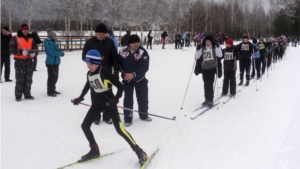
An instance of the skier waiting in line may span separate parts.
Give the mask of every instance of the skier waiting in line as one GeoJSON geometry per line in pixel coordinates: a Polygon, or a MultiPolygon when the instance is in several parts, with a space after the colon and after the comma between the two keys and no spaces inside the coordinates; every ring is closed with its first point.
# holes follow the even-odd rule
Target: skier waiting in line
{"type": "Polygon", "coordinates": [[[230,94],[231,96],[235,96],[236,92],[236,67],[237,53],[233,43],[233,40],[230,38],[228,38],[225,43],[226,43],[226,48],[222,50],[223,54],[224,62],[223,61],[224,69],[224,78],[223,85],[222,96],[226,96],[228,92],[229,84],[230,82],[230,94]]]}
{"type": "Polygon", "coordinates": [[[108,112],[113,122],[115,128],[119,135],[123,137],[135,152],[139,158],[139,162],[141,165],[144,164],[147,158],[147,154],[138,146],[132,137],[125,129],[121,121],[118,113],[117,104],[122,95],[123,90],[123,86],[113,74],[108,70],[101,65],[102,58],[100,54],[97,50],[92,49],[87,52],[85,59],[85,61],[89,70],[87,73],[87,80],[82,92],[81,95],[73,100],[74,105],[78,105],[84,98],[89,89],[91,89],[91,100],[92,104],[90,108],[85,117],[81,126],[84,133],[86,137],[89,142],[91,150],[85,155],[81,157],[81,161],[86,161],[93,158],[99,157],[100,153],[99,148],[95,140],[92,132],[90,128],[95,118],[104,110],[108,112]],[[109,88],[108,83],[110,83],[117,87],[117,94],[114,96],[111,89],[109,88]]]}
{"type": "Polygon", "coordinates": [[[243,38],[243,42],[240,43],[237,48],[239,54],[240,60],[239,58],[240,76],[240,83],[238,84],[239,86],[243,85],[244,71],[246,74],[246,86],[249,86],[250,80],[250,73],[251,61],[251,57],[253,53],[253,44],[249,42],[249,37],[246,35],[244,35],[243,38]]]}
{"type": "Polygon", "coordinates": [[[181,47],[180,48],[181,44],[180,42],[181,38],[181,35],[177,32],[176,31],[175,38],[175,49],[180,49],[181,47]]]}
{"type": "Polygon", "coordinates": [[[259,47],[260,61],[262,63],[260,63],[262,66],[261,71],[262,69],[262,75],[264,75],[266,67],[267,53],[267,49],[266,51],[267,45],[266,43],[265,43],[263,38],[261,37],[259,38],[258,49],[259,47]]]}
{"type": "Polygon", "coordinates": [[[254,52],[252,62],[252,73],[251,78],[252,80],[255,76],[255,69],[257,74],[257,79],[260,79],[261,75],[261,63],[259,49],[257,45],[257,39],[254,38],[253,41],[253,46],[254,52]]]}
{"type": "Polygon", "coordinates": [[[267,54],[268,52],[267,57],[267,69],[269,69],[271,65],[272,61],[272,57],[274,52],[273,53],[274,49],[274,41],[273,43],[274,39],[272,36],[271,39],[270,37],[267,43],[267,54]]]}
{"type": "Polygon", "coordinates": [[[196,61],[197,59],[197,63],[195,69],[195,74],[197,75],[202,72],[203,82],[204,80],[204,86],[205,100],[202,104],[202,106],[204,106],[213,107],[214,89],[213,87],[215,75],[217,73],[219,79],[222,75],[222,66],[221,61],[222,53],[221,48],[217,47],[216,46],[214,40],[211,36],[206,36],[203,41],[202,46],[202,48],[196,51],[195,56],[196,61]]]}

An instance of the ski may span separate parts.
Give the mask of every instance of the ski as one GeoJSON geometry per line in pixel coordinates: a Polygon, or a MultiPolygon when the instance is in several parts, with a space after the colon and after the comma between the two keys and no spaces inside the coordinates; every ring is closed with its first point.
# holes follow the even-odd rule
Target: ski
{"type": "Polygon", "coordinates": [[[118,153],[123,151],[126,149],[122,149],[122,150],[117,151],[101,155],[98,157],[91,159],[83,161],[78,160],[78,161],[64,166],[57,168],[60,169],[64,169],[64,168],[73,166],[79,164],[93,161],[102,159],[102,158],[118,153]]]}
{"type": "MultiPolygon", "coordinates": [[[[207,106],[201,106],[197,108],[193,111],[193,113],[205,107],[207,106]]],[[[219,100],[223,97],[225,96],[221,96],[214,101],[215,102],[219,100]]]]}
{"type": "Polygon", "coordinates": [[[147,165],[151,160],[154,156],[155,155],[155,153],[156,155],[159,150],[159,147],[156,151],[155,149],[155,152],[150,155],[147,159],[143,165],[142,164],[140,169],[145,169],[147,165]]]}
{"type": "Polygon", "coordinates": [[[209,110],[213,108],[219,104],[220,103],[217,103],[215,104],[211,107],[209,107],[204,110],[198,114],[193,117],[191,117],[191,120],[193,120],[200,116],[209,110]]]}
{"type": "Polygon", "coordinates": [[[235,96],[229,96],[229,98],[222,103],[225,104],[229,102],[232,98],[235,98],[235,96]]]}

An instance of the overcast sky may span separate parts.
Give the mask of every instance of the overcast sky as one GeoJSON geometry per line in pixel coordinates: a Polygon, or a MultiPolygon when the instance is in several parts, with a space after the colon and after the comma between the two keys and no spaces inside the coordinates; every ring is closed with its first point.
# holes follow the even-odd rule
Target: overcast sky
{"type": "MultiPolygon", "coordinates": [[[[263,7],[265,11],[269,10],[270,6],[269,0],[260,0],[262,3],[263,7]]],[[[226,0],[213,0],[216,1],[223,2],[226,0]]],[[[249,1],[251,2],[252,0],[249,1]]]]}

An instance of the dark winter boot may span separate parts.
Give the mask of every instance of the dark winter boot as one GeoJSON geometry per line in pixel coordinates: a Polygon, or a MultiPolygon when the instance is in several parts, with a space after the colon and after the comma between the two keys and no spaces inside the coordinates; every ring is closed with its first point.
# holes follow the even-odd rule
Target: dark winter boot
{"type": "Polygon", "coordinates": [[[136,144],[133,148],[133,152],[134,150],[137,155],[139,160],[139,162],[141,165],[141,166],[146,162],[147,158],[147,154],[137,145],[136,144]]]}
{"type": "Polygon", "coordinates": [[[34,97],[30,95],[28,96],[23,97],[28,100],[34,100],[34,97]]]}
{"type": "Polygon", "coordinates": [[[202,106],[207,106],[208,101],[206,99],[202,104],[202,106]]]}
{"type": "Polygon", "coordinates": [[[250,81],[248,80],[247,79],[245,86],[249,86],[250,81]]]}
{"type": "Polygon", "coordinates": [[[222,92],[221,96],[226,96],[227,94],[228,93],[222,92]]]}
{"type": "Polygon", "coordinates": [[[212,101],[208,101],[207,105],[209,108],[213,107],[213,102],[212,101]]]}
{"type": "Polygon", "coordinates": [[[243,81],[242,79],[238,85],[240,86],[243,85],[243,81]]]}
{"type": "Polygon", "coordinates": [[[100,152],[97,144],[94,144],[90,146],[91,150],[85,155],[81,157],[81,158],[78,162],[86,161],[91,159],[96,158],[100,156],[100,152]]]}

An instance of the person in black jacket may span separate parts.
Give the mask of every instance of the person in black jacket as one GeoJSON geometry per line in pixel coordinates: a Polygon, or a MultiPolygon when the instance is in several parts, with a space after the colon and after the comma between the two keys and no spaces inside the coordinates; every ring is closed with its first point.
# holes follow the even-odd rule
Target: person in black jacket
{"type": "MultiPolygon", "coordinates": [[[[131,109],[133,109],[133,93],[135,88],[138,105],[138,110],[144,113],[139,113],[140,119],[146,121],[151,121],[152,119],[147,115],[148,109],[148,81],[146,78],[146,73],[149,68],[149,56],[147,52],[140,44],[140,38],[136,35],[131,35],[129,39],[129,46],[121,48],[119,54],[120,68],[122,72],[122,75],[124,87],[124,107],[131,109]]],[[[128,127],[132,124],[132,119],[133,115],[131,111],[124,110],[124,114],[125,126],[128,127]]]]}
{"type": "Polygon", "coordinates": [[[230,84],[230,94],[231,96],[235,96],[236,92],[236,64],[237,66],[236,61],[237,59],[236,54],[236,50],[234,46],[233,41],[231,38],[228,38],[225,43],[226,43],[226,48],[221,52],[223,52],[224,64],[224,76],[223,87],[222,96],[223,96],[227,95],[229,86],[229,82],[230,84]]]}
{"type": "Polygon", "coordinates": [[[148,39],[147,44],[147,51],[148,49],[148,45],[150,45],[150,49],[152,50],[152,41],[153,37],[151,36],[152,30],[149,30],[149,32],[147,36],[148,39]]]}
{"type": "MultiPolygon", "coordinates": [[[[86,54],[90,49],[94,49],[96,50],[103,56],[102,65],[105,68],[109,71],[114,73],[114,75],[118,80],[119,76],[118,59],[118,54],[113,40],[109,38],[108,39],[105,35],[107,32],[106,26],[102,23],[101,23],[96,26],[95,31],[96,35],[90,39],[86,41],[86,42],[83,49],[82,55],[82,59],[84,62],[86,55],[86,54]]],[[[103,113],[103,119],[106,123],[111,124],[112,124],[108,113],[104,112],[103,113]]],[[[100,114],[95,120],[95,124],[99,124],[101,118],[100,114]]]]}
{"type": "Polygon", "coordinates": [[[168,35],[166,30],[161,34],[162,42],[162,49],[166,49],[164,47],[166,43],[166,38],[168,35]]]}
{"type": "Polygon", "coordinates": [[[261,37],[260,39],[259,37],[259,41],[258,45],[260,56],[260,60],[262,67],[262,75],[264,75],[266,67],[267,57],[267,43],[263,41],[265,40],[261,37]]]}
{"type": "Polygon", "coordinates": [[[121,45],[122,47],[127,46],[128,46],[128,40],[130,36],[131,32],[132,31],[127,30],[125,35],[122,37],[121,41],[121,45]]]}
{"type": "MultiPolygon", "coordinates": [[[[6,82],[12,82],[12,80],[10,78],[10,58],[9,43],[12,37],[12,36],[9,31],[9,28],[6,26],[2,28],[1,35],[1,77],[2,77],[3,64],[5,66],[4,77],[6,82]]],[[[0,77],[0,79],[0,80],[2,83],[1,79],[0,77]]]]}
{"type": "MultiPolygon", "coordinates": [[[[36,30],[33,30],[31,34],[32,37],[36,43],[37,44],[41,44],[42,43],[41,39],[40,39],[38,34],[36,30]]],[[[38,71],[36,70],[37,62],[37,57],[38,53],[36,53],[35,57],[34,55],[33,64],[33,71],[38,71]]]]}
{"type": "Polygon", "coordinates": [[[197,75],[202,72],[202,76],[204,83],[204,92],[205,100],[202,104],[202,106],[214,107],[213,106],[214,90],[213,86],[215,79],[215,75],[217,72],[218,78],[221,78],[222,74],[222,66],[221,61],[222,53],[221,48],[216,46],[214,39],[210,36],[206,36],[203,41],[202,43],[202,47],[200,48],[196,48],[198,49],[194,55],[197,62],[195,69],[195,74],[197,75]]]}
{"type": "Polygon", "coordinates": [[[243,85],[244,72],[246,72],[246,86],[249,86],[250,80],[250,75],[251,61],[251,57],[253,53],[253,44],[249,42],[249,37],[246,35],[244,35],[243,38],[243,42],[240,43],[237,48],[240,58],[239,62],[241,63],[239,64],[240,70],[240,83],[238,84],[239,86],[243,85]]]}
{"type": "Polygon", "coordinates": [[[85,61],[89,69],[87,73],[87,80],[85,85],[80,96],[72,100],[73,104],[78,105],[84,98],[89,89],[90,91],[92,104],[83,121],[81,127],[89,143],[91,149],[86,155],[82,156],[80,161],[86,161],[100,156],[99,148],[96,142],[92,132],[90,128],[93,121],[99,113],[104,110],[109,113],[113,121],[113,124],[118,134],[125,139],[125,140],[131,147],[138,157],[141,165],[144,164],[147,159],[147,155],[138,145],[134,140],[132,136],[127,132],[121,122],[117,108],[117,104],[122,95],[123,90],[123,86],[116,77],[112,75],[111,71],[107,69],[100,64],[102,59],[100,53],[96,50],[89,50],[86,54],[85,61]],[[111,88],[106,84],[110,83],[117,87],[117,93],[115,96],[112,92],[111,88]]]}
{"type": "Polygon", "coordinates": [[[181,47],[181,41],[180,43],[181,39],[181,35],[177,32],[176,31],[175,38],[175,49],[180,49],[181,47]]]}

